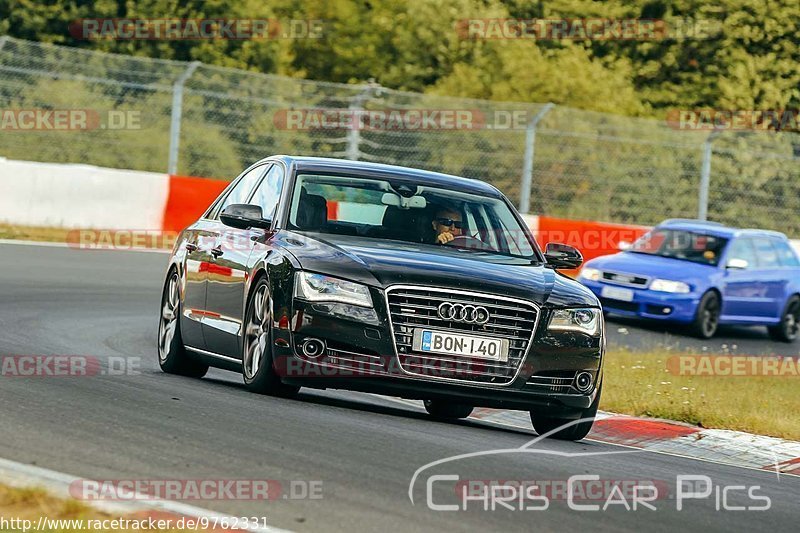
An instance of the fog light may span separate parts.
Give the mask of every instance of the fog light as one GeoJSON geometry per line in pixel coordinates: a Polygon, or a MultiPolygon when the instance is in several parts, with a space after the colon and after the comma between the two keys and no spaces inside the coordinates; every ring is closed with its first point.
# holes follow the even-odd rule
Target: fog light
{"type": "Polygon", "coordinates": [[[588,372],[581,372],[576,375],[575,381],[575,387],[578,391],[582,392],[586,392],[590,390],[593,384],[593,379],[592,375],[588,372]]]}

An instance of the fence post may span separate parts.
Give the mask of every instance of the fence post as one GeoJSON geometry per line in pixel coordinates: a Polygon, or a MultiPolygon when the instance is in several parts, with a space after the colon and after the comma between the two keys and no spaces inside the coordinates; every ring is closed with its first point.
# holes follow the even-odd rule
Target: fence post
{"type": "Polygon", "coordinates": [[[171,114],[168,171],[169,174],[176,174],[177,172],[182,111],[183,90],[185,83],[193,73],[202,63],[198,61],[194,61],[188,65],[186,70],[176,81],[173,86],[173,97],[171,114]]]}
{"type": "Polygon", "coordinates": [[[520,194],[520,213],[527,214],[530,210],[530,201],[532,182],[533,166],[535,151],[536,130],[539,122],[556,105],[552,103],[547,103],[530,121],[526,129],[526,139],[523,169],[520,194]]]}
{"type": "Polygon", "coordinates": [[[3,35],[5,36],[0,37],[0,52],[4,47],[9,38],[9,36],[7,35],[3,35]]]}
{"type": "Polygon", "coordinates": [[[713,140],[719,135],[720,131],[716,130],[710,133],[703,145],[703,157],[701,171],[700,189],[699,191],[698,220],[707,221],[708,211],[711,165],[712,151],[713,140]]]}
{"type": "Polygon", "coordinates": [[[370,93],[380,88],[380,85],[370,80],[370,82],[362,88],[361,92],[351,101],[349,108],[352,124],[352,126],[348,132],[346,154],[346,158],[350,160],[359,160],[360,156],[360,133],[362,125],[361,120],[364,102],[369,97],[370,93]]]}

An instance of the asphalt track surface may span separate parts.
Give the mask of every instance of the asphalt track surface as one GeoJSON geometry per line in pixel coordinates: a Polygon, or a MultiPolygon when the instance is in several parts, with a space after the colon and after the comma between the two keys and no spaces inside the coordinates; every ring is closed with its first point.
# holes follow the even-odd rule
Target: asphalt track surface
{"type": "MultiPolygon", "coordinates": [[[[422,471],[412,489],[414,504],[409,497],[409,485],[416,471],[425,464],[457,455],[501,449],[517,450],[536,437],[534,432],[501,427],[478,421],[446,423],[429,420],[423,411],[377,396],[339,391],[302,391],[296,400],[281,399],[248,394],[237,374],[214,370],[201,380],[165,375],[156,368],[155,337],[161,285],[167,256],[155,253],[82,251],[36,246],[0,245],[0,355],[85,355],[99,358],[103,371],[91,377],[0,377],[0,457],[91,479],[187,480],[272,479],[281,481],[287,497],[291,481],[322,481],[321,499],[285,499],[263,502],[226,499],[188,503],[237,516],[264,516],[270,525],[300,531],[346,531],[361,530],[414,531],[432,530],[491,531],[631,530],[668,531],[795,530],[799,518],[800,482],[798,478],[597,443],[537,442],[522,452],[476,456],[450,461],[422,471]],[[469,502],[467,511],[433,511],[425,504],[430,474],[459,475],[461,480],[513,480],[562,481],[574,475],[597,474],[602,480],[652,481],[662,487],[662,497],[651,503],[657,510],[612,505],[605,511],[576,511],[555,495],[546,510],[507,510],[484,511],[482,502],[469,502]],[[723,510],[721,494],[724,486],[744,486],[771,500],[767,511],[723,510]],[[715,486],[707,499],[686,501],[679,512],[675,494],[677,475],[706,475],[715,486]],[[107,366],[122,361],[135,370],[127,375],[112,375],[107,366]]],[[[655,329],[641,329],[628,324],[611,324],[611,344],[622,341],[635,348],[676,341],[688,350],[703,344],[655,329]]],[[[739,352],[798,354],[796,346],[770,344],[758,331],[734,331],[705,345],[713,352],[737,343],[739,352]]],[[[434,503],[457,504],[454,482],[436,482],[432,492],[434,503]]],[[[762,507],[763,503],[737,490],[729,491],[728,505],[762,507]]]]}

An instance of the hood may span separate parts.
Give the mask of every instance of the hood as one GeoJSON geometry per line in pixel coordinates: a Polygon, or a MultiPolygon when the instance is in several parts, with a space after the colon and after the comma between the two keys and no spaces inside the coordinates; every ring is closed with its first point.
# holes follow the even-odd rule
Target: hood
{"type": "Polygon", "coordinates": [[[701,264],[683,260],[631,252],[622,252],[617,254],[596,258],[586,263],[586,267],[629,274],[634,274],[647,277],[677,280],[685,280],[689,278],[704,278],[718,269],[714,266],[701,264]]]}
{"type": "Polygon", "coordinates": [[[526,260],[454,248],[371,238],[322,234],[285,232],[280,238],[282,244],[298,261],[303,269],[348,279],[382,289],[390,285],[400,284],[430,286],[489,293],[528,300],[543,305],[558,306],[581,305],[598,306],[596,298],[590,290],[573,280],[539,264],[532,264],[526,260]]]}

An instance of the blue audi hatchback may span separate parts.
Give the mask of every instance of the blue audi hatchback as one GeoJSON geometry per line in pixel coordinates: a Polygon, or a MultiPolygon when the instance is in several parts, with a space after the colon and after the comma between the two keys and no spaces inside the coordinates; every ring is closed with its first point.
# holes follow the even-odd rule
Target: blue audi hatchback
{"type": "Polygon", "coordinates": [[[627,250],[587,262],[578,279],[598,296],[606,313],[687,324],[697,337],[712,338],[720,324],[766,326],[772,339],[790,343],[797,339],[800,326],[800,261],[785,235],[773,231],[731,228],[717,223],[680,219],[666,220],[638,240],[627,250]]]}

